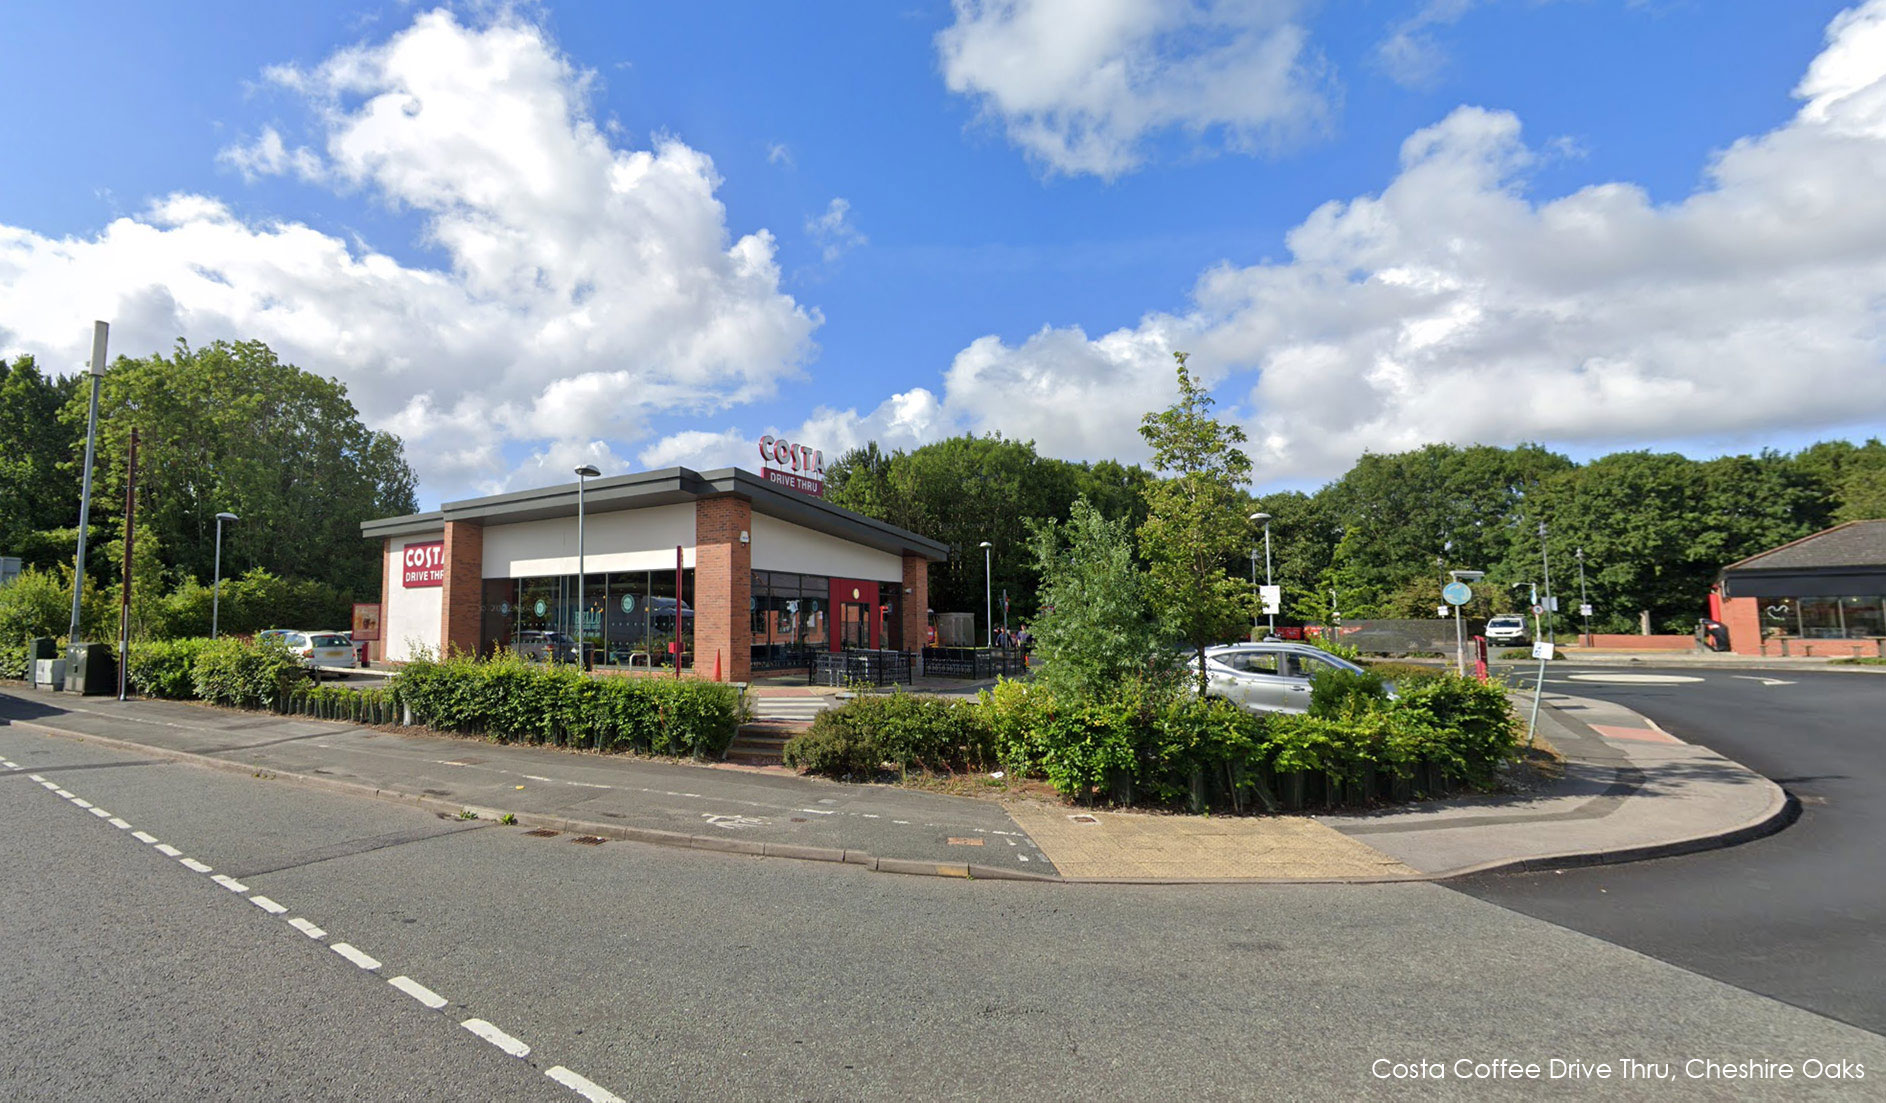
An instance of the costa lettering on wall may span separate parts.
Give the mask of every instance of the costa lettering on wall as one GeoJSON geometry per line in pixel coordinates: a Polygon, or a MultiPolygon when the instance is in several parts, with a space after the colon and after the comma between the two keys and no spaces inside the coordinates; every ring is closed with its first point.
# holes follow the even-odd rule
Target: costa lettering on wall
{"type": "Polygon", "coordinates": [[[402,584],[404,588],[443,587],[445,570],[443,540],[406,544],[402,560],[402,584]]]}
{"type": "Polygon", "coordinates": [[[823,456],[822,451],[768,435],[760,439],[759,448],[762,459],[762,475],[769,481],[812,496],[823,497],[823,456]]]}

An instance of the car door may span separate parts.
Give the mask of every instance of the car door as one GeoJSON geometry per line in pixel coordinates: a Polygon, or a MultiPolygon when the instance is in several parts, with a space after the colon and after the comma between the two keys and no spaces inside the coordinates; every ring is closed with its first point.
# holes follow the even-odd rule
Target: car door
{"type": "Polygon", "coordinates": [[[1287,669],[1290,696],[1293,706],[1287,711],[1300,712],[1307,711],[1312,694],[1312,680],[1320,673],[1334,669],[1340,669],[1337,664],[1316,655],[1297,652],[1290,654],[1287,669]]]}
{"type": "Polygon", "coordinates": [[[1270,711],[1301,712],[1307,708],[1307,700],[1299,690],[1299,679],[1294,676],[1288,665],[1288,653],[1275,650],[1245,652],[1247,676],[1249,684],[1248,697],[1251,707],[1270,711]]]}

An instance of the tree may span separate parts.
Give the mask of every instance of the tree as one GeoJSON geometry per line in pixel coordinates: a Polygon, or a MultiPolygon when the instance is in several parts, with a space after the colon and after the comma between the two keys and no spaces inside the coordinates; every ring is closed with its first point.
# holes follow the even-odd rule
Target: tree
{"type": "Polygon", "coordinates": [[[1150,593],[1156,613],[1174,635],[1188,643],[1196,654],[1196,680],[1201,698],[1208,691],[1204,651],[1211,644],[1241,633],[1254,606],[1247,585],[1226,573],[1226,565],[1243,559],[1250,533],[1242,487],[1249,480],[1251,461],[1238,446],[1247,439],[1239,427],[1220,423],[1209,414],[1213,401],[1193,379],[1186,368],[1187,353],[1174,352],[1180,395],[1170,408],[1145,415],[1139,431],[1154,451],[1153,466],[1171,477],[1148,488],[1148,515],[1138,534],[1141,553],[1148,565],[1150,593]]]}
{"type": "MultiPolygon", "coordinates": [[[[343,385],[281,361],[262,342],[218,342],[197,350],[180,341],[171,355],[118,360],[107,374],[101,394],[93,518],[121,517],[128,436],[134,425],[140,432],[140,527],[148,525],[166,554],[172,578],[210,580],[216,514],[227,509],[242,519],[224,530],[223,564],[227,575],[259,564],[284,577],[318,580],[353,594],[378,593],[381,550],[360,537],[360,521],[416,511],[415,476],[404,460],[398,438],[363,427],[343,385]]],[[[62,411],[69,432],[84,433],[86,398],[74,392],[62,411]]]]}
{"type": "Polygon", "coordinates": [[[1051,519],[1031,525],[1030,547],[1041,581],[1040,610],[1029,623],[1034,653],[1042,664],[1038,680],[1055,692],[1088,698],[1111,696],[1122,683],[1159,671],[1163,640],[1147,604],[1145,572],[1133,561],[1131,530],[1124,520],[1107,518],[1083,496],[1073,504],[1064,528],[1051,519]]]}
{"type": "Polygon", "coordinates": [[[70,562],[73,546],[40,537],[39,532],[75,525],[80,486],[72,463],[74,438],[61,423],[58,413],[78,391],[76,377],[49,380],[39,372],[32,356],[21,356],[10,365],[0,360],[0,554],[22,557],[28,566],[49,567],[60,561],[70,562]]]}

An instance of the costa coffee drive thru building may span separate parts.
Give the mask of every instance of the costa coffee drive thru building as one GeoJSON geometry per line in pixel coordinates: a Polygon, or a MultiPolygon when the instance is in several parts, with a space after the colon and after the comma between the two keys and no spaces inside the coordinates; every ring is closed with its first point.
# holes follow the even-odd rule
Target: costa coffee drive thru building
{"type": "Polygon", "coordinates": [[[945,545],[823,501],[821,454],[765,437],[761,474],[730,468],[701,472],[675,467],[449,503],[436,511],[363,522],[363,535],[383,542],[384,576],[373,657],[399,663],[421,648],[487,653],[501,646],[540,656],[571,658],[580,637],[598,669],[681,671],[743,682],[757,669],[808,665],[814,652],[856,649],[921,650],[927,625],[929,564],[947,558],[945,545]],[[578,496],[582,501],[582,587],[578,602],[578,496]]]}

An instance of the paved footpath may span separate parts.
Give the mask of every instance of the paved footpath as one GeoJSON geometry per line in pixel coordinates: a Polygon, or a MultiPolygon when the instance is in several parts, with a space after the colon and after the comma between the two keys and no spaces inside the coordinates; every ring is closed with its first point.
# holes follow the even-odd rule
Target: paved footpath
{"type": "Polygon", "coordinates": [[[0,688],[0,720],[23,732],[101,741],[167,760],[248,774],[262,783],[294,783],[427,806],[443,816],[513,814],[522,827],[766,856],[859,863],[889,873],[1111,882],[1348,882],[1426,880],[1499,867],[1539,868],[1672,854],[1739,841],[1784,827],[1793,809],[1777,785],[1707,749],[1680,742],[1630,710],[1596,701],[1547,694],[1540,731],[1566,758],[1565,777],[1539,792],[1428,802],[1360,816],[1200,817],[1071,809],[1047,802],[984,800],[802,777],[786,770],[650,760],[214,708],[192,703],[79,698],[14,685],[0,688]]]}

